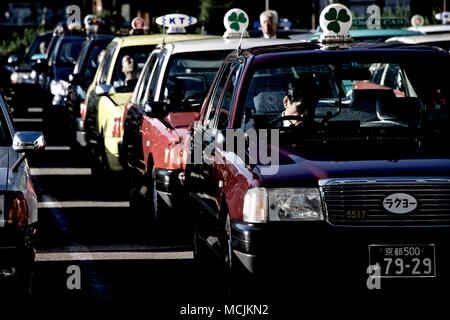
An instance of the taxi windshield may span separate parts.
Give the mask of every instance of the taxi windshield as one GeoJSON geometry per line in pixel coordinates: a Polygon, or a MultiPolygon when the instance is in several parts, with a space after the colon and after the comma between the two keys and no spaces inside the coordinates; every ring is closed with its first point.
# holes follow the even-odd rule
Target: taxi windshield
{"type": "MultiPolygon", "coordinates": [[[[272,66],[254,70],[244,103],[243,127],[285,127],[300,122],[293,118],[287,121],[283,118],[288,112],[287,87],[291,85],[304,86],[306,82],[300,79],[310,79],[306,87],[293,89],[298,91],[299,106],[310,100],[309,113],[316,123],[326,126],[335,123],[353,123],[361,127],[393,127],[418,128],[425,114],[428,120],[449,121],[449,82],[448,65],[421,64],[397,61],[381,61],[373,59],[373,61],[344,61],[336,63],[302,65],[294,62],[283,66],[272,66]]],[[[298,111],[295,115],[301,116],[298,111]]]]}
{"type": "Polygon", "coordinates": [[[79,53],[81,49],[82,43],[84,39],[82,38],[63,38],[61,45],[56,57],[55,64],[62,67],[67,66],[73,67],[75,64],[79,53]]]}

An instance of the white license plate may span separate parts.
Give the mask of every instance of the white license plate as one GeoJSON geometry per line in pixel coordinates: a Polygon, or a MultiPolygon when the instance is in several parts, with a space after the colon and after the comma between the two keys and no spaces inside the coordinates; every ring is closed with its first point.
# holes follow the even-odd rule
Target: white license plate
{"type": "Polygon", "coordinates": [[[435,244],[405,245],[389,245],[373,244],[369,246],[369,265],[380,265],[380,278],[415,278],[436,277],[435,250],[435,244]]]}

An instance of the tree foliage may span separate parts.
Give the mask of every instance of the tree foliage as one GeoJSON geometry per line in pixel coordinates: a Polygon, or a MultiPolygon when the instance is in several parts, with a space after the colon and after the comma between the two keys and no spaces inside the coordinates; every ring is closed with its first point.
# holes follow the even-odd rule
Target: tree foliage
{"type": "Polygon", "coordinates": [[[205,31],[212,33],[224,33],[223,21],[223,17],[227,11],[237,5],[237,0],[201,0],[200,7],[200,12],[199,19],[203,26],[205,31]]]}
{"type": "Polygon", "coordinates": [[[29,45],[36,36],[38,34],[43,31],[43,28],[26,28],[20,33],[15,31],[14,30],[10,36],[0,42],[0,56],[9,55],[7,54],[15,53],[19,55],[23,55],[29,45]]]}

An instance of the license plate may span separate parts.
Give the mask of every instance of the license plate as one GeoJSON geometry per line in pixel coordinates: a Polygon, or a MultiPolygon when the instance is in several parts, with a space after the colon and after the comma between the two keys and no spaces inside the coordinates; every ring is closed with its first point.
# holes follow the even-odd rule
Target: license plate
{"type": "Polygon", "coordinates": [[[435,244],[417,245],[382,245],[374,244],[369,246],[369,265],[380,265],[380,278],[414,278],[435,277],[436,275],[435,256],[435,244]]]}

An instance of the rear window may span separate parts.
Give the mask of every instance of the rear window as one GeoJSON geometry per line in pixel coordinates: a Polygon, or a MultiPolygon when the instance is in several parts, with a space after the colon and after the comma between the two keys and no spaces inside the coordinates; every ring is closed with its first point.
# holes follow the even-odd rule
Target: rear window
{"type": "Polygon", "coordinates": [[[207,51],[200,53],[182,53],[174,55],[169,62],[169,69],[165,76],[160,99],[171,103],[171,112],[190,111],[199,109],[201,104],[207,93],[213,81],[229,50],[221,50],[219,51],[207,51]]]}

